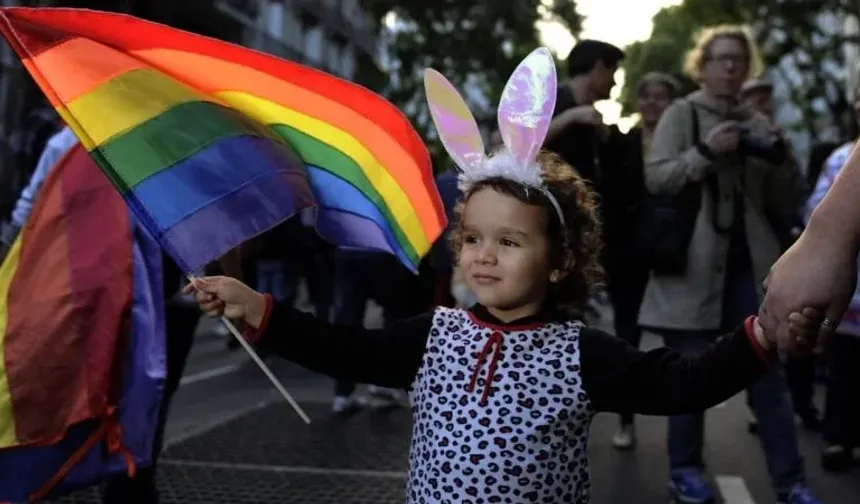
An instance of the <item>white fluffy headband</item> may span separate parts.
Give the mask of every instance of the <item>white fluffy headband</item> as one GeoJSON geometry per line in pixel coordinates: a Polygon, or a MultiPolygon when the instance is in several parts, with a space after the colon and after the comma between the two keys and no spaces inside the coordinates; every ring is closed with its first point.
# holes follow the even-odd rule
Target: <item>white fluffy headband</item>
{"type": "Polygon", "coordinates": [[[480,181],[496,178],[507,179],[537,190],[546,196],[557,212],[562,228],[566,227],[564,215],[556,198],[548,189],[543,179],[540,165],[536,162],[537,155],[543,144],[551,121],[556,99],[557,85],[555,63],[549,50],[542,47],[532,52],[518,65],[505,86],[498,109],[498,126],[506,149],[488,158],[476,121],[464,100],[449,81],[441,73],[429,68],[424,73],[425,90],[431,115],[443,145],[459,169],[458,184],[461,191],[466,192],[480,181]]]}

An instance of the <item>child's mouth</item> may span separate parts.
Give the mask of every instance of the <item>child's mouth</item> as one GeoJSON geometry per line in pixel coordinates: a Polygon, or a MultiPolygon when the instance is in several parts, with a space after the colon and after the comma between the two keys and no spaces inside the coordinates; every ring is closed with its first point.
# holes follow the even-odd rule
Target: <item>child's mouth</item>
{"type": "Polygon", "coordinates": [[[475,283],[479,285],[488,285],[493,284],[500,281],[500,278],[488,275],[478,274],[473,274],[472,278],[475,283]]]}

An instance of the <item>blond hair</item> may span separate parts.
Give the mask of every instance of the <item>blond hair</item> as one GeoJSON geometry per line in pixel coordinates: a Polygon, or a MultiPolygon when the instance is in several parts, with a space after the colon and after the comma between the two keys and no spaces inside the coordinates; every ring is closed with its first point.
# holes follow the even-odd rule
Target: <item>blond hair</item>
{"type": "Polygon", "coordinates": [[[748,65],[746,78],[759,76],[763,68],[762,60],[757,46],[751,32],[748,27],[737,25],[720,25],[705,28],[696,35],[694,46],[686,55],[684,66],[684,72],[696,82],[700,82],[701,72],[711,56],[711,49],[716,40],[723,38],[727,38],[735,40],[742,44],[747,52],[748,60],[748,65]]]}

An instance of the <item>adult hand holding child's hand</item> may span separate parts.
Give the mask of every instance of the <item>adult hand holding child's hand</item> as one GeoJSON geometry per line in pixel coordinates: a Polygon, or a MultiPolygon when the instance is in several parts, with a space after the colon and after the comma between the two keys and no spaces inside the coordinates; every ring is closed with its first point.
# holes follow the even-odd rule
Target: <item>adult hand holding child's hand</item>
{"type": "Polygon", "coordinates": [[[211,317],[225,316],[231,319],[241,319],[253,327],[258,328],[265,313],[266,307],[266,300],[264,295],[259,293],[236,279],[222,276],[195,278],[183,289],[186,294],[194,293],[195,299],[204,313],[211,317]]]}
{"type": "Polygon", "coordinates": [[[765,283],[766,294],[759,312],[759,318],[768,336],[788,342],[786,333],[789,328],[789,314],[802,306],[815,307],[819,312],[817,321],[820,327],[825,316],[834,323],[832,327],[821,327],[824,336],[837,325],[849,304],[857,282],[857,248],[852,244],[841,241],[835,233],[823,234],[808,227],[794,245],[776,261],[765,283]]]}
{"type": "Polygon", "coordinates": [[[757,317],[753,326],[756,339],[765,349],[780,349],[794,355],[802,355],[810,353],[819,345],[821,336],[820,321],[823,316],[822,312],[814,308],[807,307],[798,312],[791,312],[788,318],[787,331],[782,333],[766,332],[761,323],[761,319],[757,317]]]}

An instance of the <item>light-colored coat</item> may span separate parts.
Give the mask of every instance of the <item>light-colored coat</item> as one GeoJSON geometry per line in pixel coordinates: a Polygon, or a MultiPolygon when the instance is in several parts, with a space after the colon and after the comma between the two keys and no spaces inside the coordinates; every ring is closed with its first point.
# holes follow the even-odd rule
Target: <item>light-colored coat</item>
{"type": "Polygon", "coordinates": [[[799,199],[799,173],[792,160],[778,166],[750,157],[743,159],[736,153],[709,160],[696,149],[693,134],[691,103],[696,107],[701,142],[705,141],[710,130],[719,123],[728,120],[735,120],[755,133],[766,134],[771,125],[766,118],[740,106],[731,106],[711,98],[700,90],[671,105],[661,118],[656,129],[645,169],[646,186],[652,194],[677,194],[687,183],[703,181],[708,174],[716,173],[719,184],[720,201],[715,202],[711,193],[704,184],[702,202],[689,248],[687,271],[685,276],[651,275],[640,311],[639,322],[645,327],[685,330],[719,329],[722,319],[722,301],[730,236],[716,232],[712,222],[714,211],[718,212],[720,227],[728,228],[733,220],[733,188],[744,188],[745,224],[757,289],[761,297],[761,284],[781,252],[779,240],[765,213],[765,209],[785,215],[796,215],[803,202],[799,199]]]}

